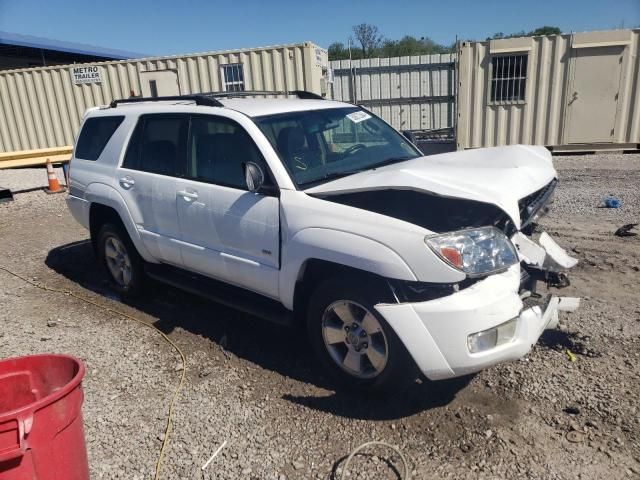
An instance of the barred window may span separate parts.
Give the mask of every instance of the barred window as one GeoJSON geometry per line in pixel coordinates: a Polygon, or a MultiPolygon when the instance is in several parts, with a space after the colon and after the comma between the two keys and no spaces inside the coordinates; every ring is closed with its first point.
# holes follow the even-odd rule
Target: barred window
{"type": "Polygon", "coordinates": [[[491,57],[491,93],[490,97],[492,102],[517,102],[525,100],[525,93],[527,73],[527,66],[528,54],[520,55],[498,56],[491,57]]]}
{"type": "Polygon", "coordinates": [[[243,65],[238,63],[239,64],[230,64],[221,66],[223,79],[224,91],[234,92],[243,91],[245,90],[244,86],[244,82],[243,65]]]}

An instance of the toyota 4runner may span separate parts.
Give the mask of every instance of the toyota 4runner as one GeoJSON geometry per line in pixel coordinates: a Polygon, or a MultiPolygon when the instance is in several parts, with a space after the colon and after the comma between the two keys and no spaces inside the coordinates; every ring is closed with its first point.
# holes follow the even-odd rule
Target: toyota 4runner
{"type": "Polygon", "coordinates": [[[577,263],[545,233],[536,233],[536,221],[549,207],[558,178],[546,148],[520,145],[448,153],[426,157],[406,138],[369,111],[350,104],[320,99],[306,92],[295,92],[298,98],[232,98],[213,94],[113,101],[111,105],[88,110],[71,159],[68,207],[77,221],[89,229],[95,252],[121,295],[136,295],[148,276],[280,323],[306,325],[311,345],[324,366],[340,385],[371,391],[396,390],[416,379],[420,372],[433,381],[463,375],[527,354],[544,330],[557,326],[559,311],[575,310],[579,299],[536,295],[536,281],[567,281],[563,272],[577,263]]]}

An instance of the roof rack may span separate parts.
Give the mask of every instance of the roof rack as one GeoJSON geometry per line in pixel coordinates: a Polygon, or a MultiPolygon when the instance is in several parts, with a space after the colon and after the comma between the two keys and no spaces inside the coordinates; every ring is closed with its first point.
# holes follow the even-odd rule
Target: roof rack
{"type": "Polygon", "coordinates": [[[146,97],[135,97],[124,99],[113,100],[110,104],[110,108],[115,108],[120,104],[163,101],[193,101],[198,105],[221,107],[225,106],[216,98],[225,98],[242,97],[266,95],[294,95],[301,99],[308,99],[325,100],[322,96],[311,92],[300,90],[294,90],[292,91],[251,91],[229,92],[213,92],[174,96],[146,97]]]}
{"type": "Polygon", "coordinates": [[[292,92],[291,92],[301,99],[312,99],[325,100],[325,97],[315,93],[302,90],[296,90],[292,92]]]}
{"type": "Polygon", "coordinates": [[[214,98],[226,98],[255,96],[268,95],[294,95],[301,99],[311,99],[324,100],[325,98],[320,95],[311,92],[300,90],[294,90],[292,91],[247,91],[225,92],[209,92],[201,95],[214,98]]]}
{"type": "Polygon", "coordinates": [[[135,97],[124,99],[113,100],[110,104],[110,108],[115,108],[120,104],[148,102],[163,101],[194,101],[198,105],[218,107],[223,107],[224,105],[219,101],[205,94],[193,94],[191,95],[171,96],[149,97],[135,97]]]}

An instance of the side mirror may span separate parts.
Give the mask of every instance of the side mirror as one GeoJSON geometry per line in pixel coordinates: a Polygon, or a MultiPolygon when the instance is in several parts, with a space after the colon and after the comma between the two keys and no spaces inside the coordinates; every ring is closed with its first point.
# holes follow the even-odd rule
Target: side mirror
{"type": "Polygon", "coordinates": [[[257,192],[263,186],[265,177],[264,178],[264,173],[260,167],[256,163],[252,162],[248,162],[243,164],[244,168],[245,179],[248,190],[252,192],[257,192]]]}
{"type": "Polygon", "coordinates": [[[401,131],[402,135],[414,145],[417,145],[417,138],[413,132],[414,131],[406,130],[401,131]]]}

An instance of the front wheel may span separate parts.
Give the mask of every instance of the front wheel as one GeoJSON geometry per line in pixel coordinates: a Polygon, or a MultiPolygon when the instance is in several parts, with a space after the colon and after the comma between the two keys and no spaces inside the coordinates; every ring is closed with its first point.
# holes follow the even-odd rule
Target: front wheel
{"type": "Polygon", "coordinates": [[[122,227],[109,223],[102,226],[99,232],[97,241],[99,257],[115,289],[122,295],[126,297],[135,297],[141,292],[143,279],[143,271],[142,260],[126,232],[122,227]]]}
{"type": "Polygon", "coordinates": [[[307,326],[312,347],[322,363],[339,385],[346,388],[374,392],[387,392],[400,391],[417,378],[417,371],[415,363],[398,337],[386,321],[373,307],[378,300],[371,291],[345,279],[334,278],[321,283],[313,293],[309,303],[307,326]]]}

